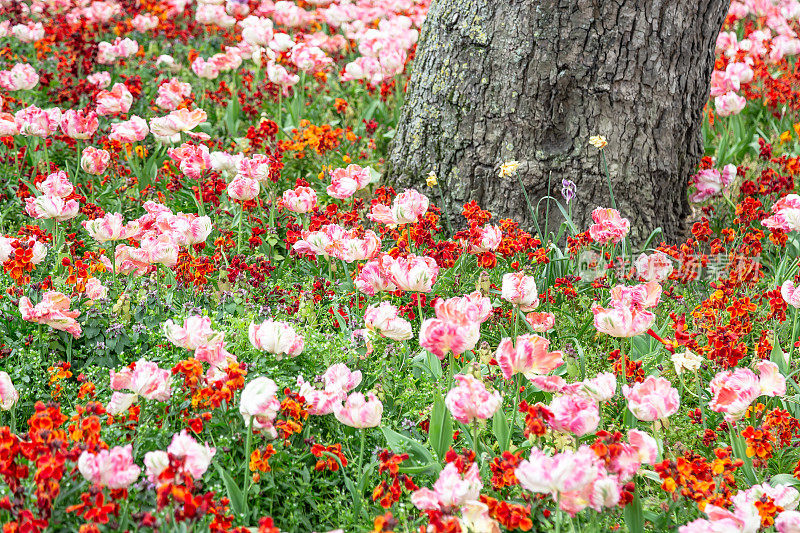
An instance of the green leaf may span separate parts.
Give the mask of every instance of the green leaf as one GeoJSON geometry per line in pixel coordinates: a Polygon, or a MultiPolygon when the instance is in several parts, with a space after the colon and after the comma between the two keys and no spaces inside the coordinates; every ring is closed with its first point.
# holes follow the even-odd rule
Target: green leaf
{"type": "Polygon", "coordinates": [[[634,494],[632,502],[624,508],[624,518],[629,531],[632,533],[638,533],[644,531],[644,519],[641,502],[638,492],[637,490],[634,494]]]}
{"type": "Polygon", "coordinates": [[[773,475],[770,480],[770,485],[774,487],[779,484],[785,485],[794,486],[800,485],[800,480],[790,474],[784,473],[773,475]]]}
{"type": "Polygon", "coordinates": [[[452,442],[453,432],[453,428],[451,416],[449,411],[446,407],[441,395],[437,393],[434,401],[429,428],[429,443],[441,462],[444,457],[452,442]]]}
{"type": "Polygon", "coordinates": [[[778,341],[778,337],[777,332],[774,336],[775,342],[770,356],[770,360],[777,365],[781,373],[785,375],[788,370],[788,366],[785,355],[778,341]]]}
{"type": "Polygon", "coordinates": [[[735,457],[741,459],[744,463],[742,468],[748,482],[752,485],[758,483],[752,462],[752,458],[747,456],[746,451],[746,445],[744,439],[740,434],[731,432],[731,443],[734,454],[735,457]]]}
{"type": "Polygon", "coordinates": [[[388,428],[381,426],[380,428],[385,438],[390,449],[397,453],[408,453],[413,466],[424,467],[424,472],[435,474],[441,470],[441,466],[427,449],[415,440],[394,431],[388,428]]]}
{"type": "Polygon", "coordinates": [[[222,468],[219,464],[215,463],[215,466],[221,477],[226,488],[227,494],[230,501],[232,510],[238,515],[244,515],[245,500],[244,495],[228,471],[222,468]]]}
{"type": "Polygon", "coordinates": [[[510,439],[510,431],[508,422],[502,409],[500,409],[494,414],[492,424],[493,432],[500,447],[501,452],[508,450],[510,439]]]}

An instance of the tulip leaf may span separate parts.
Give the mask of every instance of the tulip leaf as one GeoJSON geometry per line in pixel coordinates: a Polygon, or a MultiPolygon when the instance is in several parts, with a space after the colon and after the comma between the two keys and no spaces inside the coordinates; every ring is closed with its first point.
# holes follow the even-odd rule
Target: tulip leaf
{"type": "Polygon", "coordinates": [[[436,474],[441,470],[441,466],[424,446],[415,440],[394,431],[388,428],[381,426],[380,428],[385,438],[390,449],[396,453],[408,453],[411,464],[408,466],[415,467],[424,467],[424,472],[436,474]]]}
{"type": "Polygon", "coordinates": [[[492,424],[493,432],[499,445],[501,452],[508,450],[510,438],[510,431],[508,422],[502,409],[500,409],[494,414],[492,424]]]}
{"type": "Polygon", "coordinates": [[[433,406],[429,428],[429,443],[433,449],[440,461],[444,459],[444,457],[452,442],[453,428],[451,416],[440,394],[437,394],[433,406]]]}
{"type": "Polygon", "coordinates": [[[245,502],[245,497],[237,484],[228,471],[222,468],[219,464],[215,463],[215,466],[221,477],[225,486],[231,507],[235,514],[240,516],[244,514],[245,502]]]}
{"type": "Polygon", "coordinates": [[[641,501],[637,490],[633,496],[633,500],[624,509],[625,522],[628,527],[628,531],[632,533],[638,533],[644,531],[644,518],[641,501]]]}

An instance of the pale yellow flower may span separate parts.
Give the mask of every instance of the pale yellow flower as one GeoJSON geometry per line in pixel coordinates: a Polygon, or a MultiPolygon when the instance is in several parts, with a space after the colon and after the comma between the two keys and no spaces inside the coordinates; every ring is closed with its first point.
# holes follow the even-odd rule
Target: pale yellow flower
{"type": "Polygon", "coordinates": [[[499,172],[499,177],[506,177],[510,176],[515,175],[520,165],[519,161],[508,161],[501,164],[499,172]]]}
{"type": "Polygon", "coordinates": [[[426,182],[429,187],[434,187],[438,185],[438,181],[435,172],[430,172],[426,178],[426,182]]]}
{"type": "Polygon", "coordinates": [[[608,145],[607,141],[605,137],[598,135],[589,137],[589,143],[595,147],[600,150],[604,149],[608,145]]]}

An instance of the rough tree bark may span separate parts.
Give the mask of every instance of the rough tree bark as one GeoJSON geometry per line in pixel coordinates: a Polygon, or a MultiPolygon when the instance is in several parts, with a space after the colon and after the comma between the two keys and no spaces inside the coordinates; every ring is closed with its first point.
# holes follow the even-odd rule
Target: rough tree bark
{"type": "Polygon", "coordinates": [[[419,43],[403,111],[388,162],[388,177],[399,185],[421,187],[428,172],[435,171],[445,192],[446,208],[451,217],[459,214],[462,203],[473,199],[499,217],[511,217],[531,228],[531,216],[516,178],[497,178],[499,164],[510,159],[521,162],[520,173],[533,203],[547,194],[549,179],[553,195],[559,197],[562,177],[576,182],[579,194],[573,208],[575,222],[585,229],[592,207],[611,205],[599,151],[587,143],[590,135],[602,134],[609,142],[606,152],[618,209],[631,220],[633,237],[638,240],[660,225],[669,239],[681,236],[688,207],[686,196],[687,181],[703,152],[700,134],[702,109],[708,98],[715,40],[730,2],[725,0],[433,0],[419,43]]]}

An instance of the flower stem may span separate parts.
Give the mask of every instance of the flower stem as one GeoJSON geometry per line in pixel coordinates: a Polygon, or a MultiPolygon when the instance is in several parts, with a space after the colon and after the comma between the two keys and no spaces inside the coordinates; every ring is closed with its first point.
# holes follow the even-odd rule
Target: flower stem
{"type": "Polygon", "coordinates": [[[244,205],[243,201],[240,205],[240,216],[238,221],[237,236],[237,255],[241,253],[242,224],[244,216],[244,205]]]}
{"type": "Polygon", "coordinates": [[[800,310],[795,309],[793,318],[792,327],[792,336],[790,341],[789,352],[789,360],[791,362],[794,349],[794,346],[797,339],[797,330],[798,314],[800,314],[800,310]]]}
{"type": "Polygon", "coordinates": [[[609,188],[611,203],[612,208],[616,209],[617,208],[613,191],[610,175],[606,158],[604,150],[600,149],[604,167],[605,173],[607,180],[609,188]]]}
{"type": "MultiPolygon", "coordinates": [[[[518,409],[520,393],[519,374],[512,376],[512,382],[515,387],[515,397],[513,405],[512,414],[511,425],[509,431],[509,436],[512,437],[516,424],[516,417],[518,409]]],[[[511,442],[511,439],[508,440],[511,442]]]]}
{"type": "Polygon", "coordinates": [[[357,471],[360,479],[361,478],[362,472],[363,459],[365,447],[366,429],[362,428],[360,434],[360,448],[358,461],[357,466],[357,471]]]}
{"type": "Polygon", "coordinates": [[[473,446],[476,456],[480,456],[479,445],[479,426],[477,418],[473,420],[473,446]]]}
{"type": "Polygon", "coordinates": [[[249,513],[248,510],[248,496],[249,484],[251,476],[249,470],[249,464],[250,460],[253,426],[254,417],[251,416],[249,421],[245,444],[245,459],[243,487],[242,492],[244,503],[244,517],[246,522],[249,513]]]}

